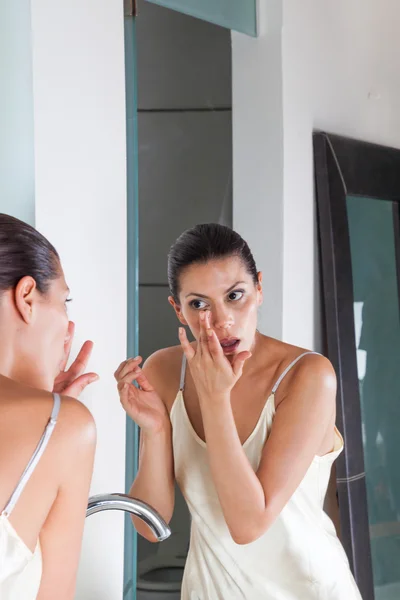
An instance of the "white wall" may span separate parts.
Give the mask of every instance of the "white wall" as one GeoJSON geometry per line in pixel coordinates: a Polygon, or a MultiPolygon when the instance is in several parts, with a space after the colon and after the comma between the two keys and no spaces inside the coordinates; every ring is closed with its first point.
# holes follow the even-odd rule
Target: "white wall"
{"type": "Polygon", "coordinates": [[[264,302],[260,312],[260,329],[275,337],[281,337],[283,324],[283,203],[283,139],[282,62],[281,39],[282,13],[280,0],[263,0],[260,4],[260,37],[256,39],[232,31],[232,95],[233,117],[233,226],[248,242],[253,253],[258,267],[264,273],[264,302]]]}
{"type": "MultiPolygon", "coordinates": [[[[83,399],[94,415],[98,431],[98,447],[91,493],[124,491],[125,461],[125,416],[120,406],[112,374],[117,366],[126,356],[126,230],[125,101],[123,28],[123,3],[116,0],[70,0],[66,3],[48,0],[32,0],[34,111],[36,170],[36,226],[53,242],[60,253],[73,299],[71,315],[77,326],[75,352],[85,339],[92,339],[96,345],[89,368],[100,373],[101,380],[84,393],[83,399]]],[[[123,513],[103,513],[89,517],[86,523],[77,598],[87,600],[121,600],[123,579],[123,513]]]]}
{"type": "Polygon", "coordinates": [[[269,301],[263,312],[264,329],[275,336],[277,320],[281,323],[279,336],[287,341],[307,347],[319,347],[319,321],[318,284],[315,265],[316,254],[313,182],[312,131],[318,129],[400,148],[400,72],[398,62],[400,43],[398,32],[400,21],[400,8],[396,0],[342,0],[333,2],[285,0],[283,4],[282,29],[272,33],[276,1],[265,0],[261,17],[263,32],[260,40],[246,40],[239,34],[233,34],[234,70],[233,105],[235,172],[234,190],[235,226],[246,231],[251,246],[255,247],[260,266],[267,269],[266,293],[269,301]],[[265,140],[283,137],[283,169],[269,178],[264,171],[264,165],[276,162],[275,149],[265,140]],[[269,42],[273,34],[283,55],[271,57],[269,42]],[[277,284],[275,263],[283,264],[281,286],[277,284]],[[253,211],[247,208],[257,202],[260,206],[259,217],[255,223],[253,211]],[[267,102],[267,93],[282,105],[271,112],[271,102],[267,102]],[[245,126],[247,121],[257,141],[248,138],[245,126]],[[251,151],[258,143],[263,161],[251,151]],[[280,212],[282,221],[267,218],[280,212]],[[268,241],[274,239],[272,254],[268,241]],[[277,73],[281,73],[281,88],[277,73]],[[260,102],[260,88],[264,95],[260,102]]]}
{"type": "Polygon", "coordinates": [[[4,0],[0,2],[0,211],[9,214],[33,224],[34,218],[34,182],[33,115],[32,68],[30,0],[13,0],[12,2],[4,0]]]}

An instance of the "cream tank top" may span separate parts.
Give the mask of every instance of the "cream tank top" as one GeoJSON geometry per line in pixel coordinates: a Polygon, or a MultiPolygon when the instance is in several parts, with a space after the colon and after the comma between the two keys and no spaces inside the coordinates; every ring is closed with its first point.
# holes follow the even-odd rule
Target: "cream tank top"
{"type": "Polygon", "coordinates": [[[34,553],[29,549],[20,537],[8,519],[47,446],[56,424],[60,406],[60,397],[54,393],[54,405],[50,419],[32,457],[22,475],[16,488],[0,516],[0,600],[35,600],[39,590],[42,572],[42,561],[40,543],[38,539],[34,553]]]}
{"type": "MultiPolygon", "coordinates": [[[[190,544],[182,584],[181,600],[362,600],[350,570],[346,554],[337,536],[333,523],[324,511],[323,506],[333,462],[343,449],[343,439],[335,427],[335,442],[333,450],[323,457],[316,456],[299,486],[271,527],[257,540],[246,545],[238,545],[233,541],[226,524],[208,464],[206,444],[195,432],[186,411],[183,397],[186,362],[184,358],[182,366],[181,385],[171,411],[175,475],[191,514],[190,544]]],[[[255,472],[259,465],[263,448],[272,427],[275,412],[274,395],[284,376],[308,352],[298,357],[282,374],[276,383],[253,431],[243,445],[244,451],[255,472]]]]}

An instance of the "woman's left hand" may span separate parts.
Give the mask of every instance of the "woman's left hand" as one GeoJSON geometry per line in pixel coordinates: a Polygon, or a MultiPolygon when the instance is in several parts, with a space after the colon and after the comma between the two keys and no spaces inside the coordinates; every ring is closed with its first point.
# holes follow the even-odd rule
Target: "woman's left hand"
{"type": "Polygon", "coordinates": [[[64,357],[60,367],[60,372],[54,382],[53,393],[63,394],[77,399],[84,389],[90,384],[98,380],[99,376],[95,373],[83,373],[86,369],[93,347],[93,342],[87,341],[84,343],[77,357],[68,370],[65,370],[70,354],[75,328],[74,323],[70,322],[68,329],[68,335],[64,349],[64,357]]]}
{"type": "Polygon", "coordinates": [[[200,316],[200,334],[196,349],[191,345],[183,328],[179,328],[179,336],[182,348],[187,360],[200,402],[205,401],[212,397],[224,397],[230,392],[242,374],[244,363],[252,354],[248,351],[240,352],[231,363],[225,355],[215,331],[210,326],[210,311],[201,311],[200,316]]]}

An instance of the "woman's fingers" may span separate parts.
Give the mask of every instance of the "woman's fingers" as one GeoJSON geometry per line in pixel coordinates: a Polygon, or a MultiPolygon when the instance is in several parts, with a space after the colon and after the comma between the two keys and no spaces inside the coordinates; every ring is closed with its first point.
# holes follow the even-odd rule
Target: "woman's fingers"
{"type": "Polygon", "coordinates": [[[210,328],[207,330],[208,340],[208,346],[209,352],[213,359],[218,359],[222,357],[226,360],[224,356],[222,348],[215,331],[210,328]]]}
{"type": "Polygon", "coordinates": [[[142,361],[142,356],[138,356],[136,357],[128,360],[125,365],[121,370],[119,374],[119,378],[125,377],[128,374],[133,371],[140,365],[142,361]]]}
{"type": "Polygon", "coordinates": [[[122,362],[114,374],[115,379],[118,381],[131,371],[133,371],[142,361],[142,356],[136,356],[138,357],[128,359],[122,362]]]}
{"type": "Polygon", "coordinates": [[[179,339],[184,353],[188,361],[192,360],[196,353],[195,351],[191,345],[187,337],[185,329],[181,326],[179,329],[179,339]]]}
{"type": "Polygon", "coordinates": [[[133,359],[128,359],[122,362],[114,373],[114,378],[118,381],[120,374],[122,370],[128,362],[128,360],[132,360],[133,359]]]}
{"type": "Polygon", "coordinates": [[[120,383],[122,387],[125,383],[129,384],[135,381],[142,387],[142,384],[149,388],[144,391],[153,391],[152,387],[145,376],[143,372],[139,367],[134,370],[130,371],[123,376],[118,379],[118,389],[120,389],[120,383]]]}
{"type": "Polygon", "coordinates": [[[206,325],[207,313],[209,311],[201,311],[199,315],[200,333],[198,341],[199,353],[201,357],[210,356],[208,347],[207,324],[206,325]]]}
{"type": "Polygon", "coordinates": [[[128,383],[120,382],[118,384],[118,389],[121,403],[124,409],[134,421],[139,414],[139,409],[131,392],[131,386],[136,392],[136,388],[128,383]]]}
{"type": "Polygon", "coordinates": [[[245,361],[252,356],[252,353],[248,351],[244,351],[240,353],[239,353],[234,360],[232,367],[232,368],[234,372],[235,376],[241,376],[241,375],[245,361]]]}
{"type": "Polygon", "coordinates": [[[153,392],[154,388],[153,387],[143,372],[139,367],[135,367],[137,368],[131,371],[124,376],[120,381],[126,383],[131,383],[132,381],[136,381],[142,390],[146,392],[153,392]]]}
{"type": "Polygon", "coordinates": [[[200,343],[202,344],[202,348],[204,351],[207,347],[208,343],[208,337],[207,332],[208,324],[207,326],[208,321],[208,317],[209,311],[203,311],[201,312],[200,313],[200,343]]]}
{"type": "Polygon", "coordinates": [[[141,357],[137,355],[137,357],[128,358],[120,364],[117,370],[115,371],[114,376],[117,380],[125,375],[130,369],[134,369],[141,361],[141,357]]]}
{"type": "Polygon", "coordinates": [[[143,391],[149,392],[153,392],[154,390],[153,386],[151,384],[141,369],[139,369],[139,372],[137,377],[136,380],[139,385],[143,391]]]}
{"type": "Polygon", "coordinates": [[[66,365],[67,365],[70,353],[74,335],[75,329],[75,325],[71,320],[68,325],[68,331],[65,342],[64,347],[64,356],[60,366],[60,371],[65,371],[66,365]]]}
{"type": "Polygon", "coordinates": [[[87,386],[99,380],[99,376],[95,373],[87,373],[80,376],[67,386],[62,392],[65,395],[69,396],[73,398],[78,399],[80,395],[87,386]]]}
{"type": "Polygon", "coordinates": [[[88,363],[93,349],[94,345],[92,341],[86,341],[83,345],[71,367],[67,370],[71,378],[76,378],[83,374],[86,369],[88,363]]]}
{"type": "Polygon", "coordinates": [[[214,358],[224,355],[217,336],[211,325],[211,312],[205,310],[202,324],[203,332],[203,354],[210,356],[214,358]]]}

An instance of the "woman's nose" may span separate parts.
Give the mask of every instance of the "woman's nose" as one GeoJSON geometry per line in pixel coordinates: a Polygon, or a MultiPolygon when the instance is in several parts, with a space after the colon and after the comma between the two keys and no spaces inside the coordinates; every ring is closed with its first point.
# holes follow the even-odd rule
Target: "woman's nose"
{"type": "Polygon", "coordinates": [[[220,309],[211,313],[211,322],[215,329],[219,329],[220,330],[225,329],[229,329],[233,324],[233,319],[232,315],[230,315],[228,311],[220,309]]]}

